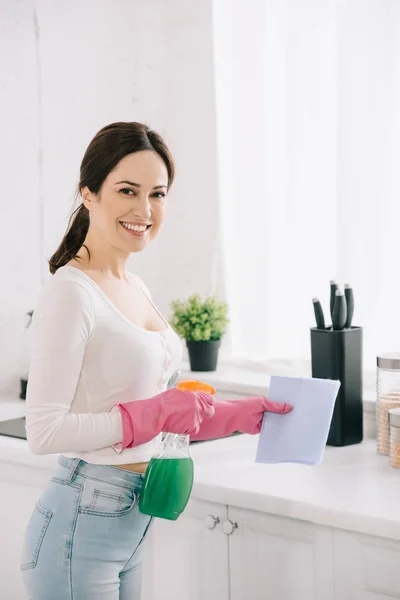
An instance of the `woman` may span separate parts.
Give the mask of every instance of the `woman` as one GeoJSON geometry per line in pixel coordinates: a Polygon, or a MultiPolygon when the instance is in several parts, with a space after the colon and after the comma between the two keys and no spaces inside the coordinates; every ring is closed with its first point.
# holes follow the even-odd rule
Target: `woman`
{"type": "Polygon", "coordinates": [[[141,566],[144,542],[152,520],[138,510],[138,499],[147,465],[160,440],[161,432],[185,433],[199,439],[225,436],[235,430],[257,434],[265,410],[283,413],[290,410],[290,406],[274,404],[262,397],[233,402],[214,401],[210,394],[166,388],[169,379],[181,362],[181,341],[154,305],[147,287],[139,277],[126,271],[129,255],[143,250],[155,237],[162,226],[168,193],[174,179],[174,164],[168,148],[157,133],[138,123],[116,123],[103,128],[92,140],[82,160],[79,187],[82,203],[73,216],[61,245],[49,261],[52,278],[43,293],[33,317],[33,347],[27,396],[27,438],[30,449],[37,454],[60,453],[58,468],[38,502],[27,527],[21,564],[23,578],[31,600],[102,600],[139,600],[141,596],[141,566]]]}

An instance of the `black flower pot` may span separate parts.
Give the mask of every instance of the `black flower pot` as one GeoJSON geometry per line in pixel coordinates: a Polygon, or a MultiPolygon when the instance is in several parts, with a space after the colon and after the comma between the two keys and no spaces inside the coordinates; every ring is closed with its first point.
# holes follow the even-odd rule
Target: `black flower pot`
{"type": "Polygon", "coordinates": [[[189,341],[185,341],[188,349],[191,371],[214,371],[217,369],[218,355],[219,347],[220,349],[221,340],[217,340],[215,341],[199,342],[189,341]]]}

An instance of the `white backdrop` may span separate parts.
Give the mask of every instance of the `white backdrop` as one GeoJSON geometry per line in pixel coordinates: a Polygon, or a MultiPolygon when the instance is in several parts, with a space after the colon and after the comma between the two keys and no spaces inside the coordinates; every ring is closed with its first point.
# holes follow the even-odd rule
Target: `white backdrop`
{"type": "Polygon", "coordinates": [[[224,292],[231,308],[231,356],[255,360],[309,358],[309,327],[314,325],[311,297],[319,296],[325,305],[325,319],[329,322],[329,279],[353,285],[356,299],[354,324],[365,327],[365,367],[373,369],[377,352],[400,348],[400,285],[398,276],[400,205],[400,2],[393,0],[257,0],[243,4],[238,0],[215,0],[214,5],[214,27],[217,111],[218,158],[224,292]]]}
{"type": "Polygon", "coordinates": [[[143,120],[164,135],[176,160],[176,180],[171,191],[165,225],[158,239],[143,253],[133,256],[129,267],[143,277],[160,309],[169,317],[169,303],[174,298],[183,298],[196,291],[205,294],[209,291],[217,226],[217,193],[215,111],[211,0],[192,2],[185,0],[72,0],[61,2],[50,0],[0,0],[0,123],[1,127],[0,166],[1,179],[0,260],[1,287],[0,304],[0,396],[9,386],[17,387],[19,371],[19,341],[27,310],[33,309],[43,282],[49,276],[47,261],[61,240],[73,206],[72,201],[79,175],[79,164],[90,138],[105,124],[118,120],[143,120]]]}

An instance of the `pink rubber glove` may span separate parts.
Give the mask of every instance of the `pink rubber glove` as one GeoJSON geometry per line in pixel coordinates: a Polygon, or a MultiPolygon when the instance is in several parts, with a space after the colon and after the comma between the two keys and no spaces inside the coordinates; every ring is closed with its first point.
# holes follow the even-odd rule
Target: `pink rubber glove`
{"type": "Polygon", "coordinates": [[[215,413],[212,417],[203,421],[198,432],[191,435],[191,441],[197,441],[219,438],[228,436],[234,432],[239,431],[243,433],[256,434],[260,432],[264,411],[285,414],[294,408],[288,404],[283,404],[269,401],[266,397],[258,397],[254,396],[238,400],[232,400],[228,401],[220,400],[216,400],[214,405],[215,413]]]}
{"type": "Polygon", "coordinates": [[[210,417],[214,415],[214,399],[212,395],[204,392],[185,391],[173,388],[148,399],[135,401],[117,405],[121,414],[123,430],[123,438],[121,450],[146,443],[162,432],[195,435],[199,430],[204,417],[210,417]]]}

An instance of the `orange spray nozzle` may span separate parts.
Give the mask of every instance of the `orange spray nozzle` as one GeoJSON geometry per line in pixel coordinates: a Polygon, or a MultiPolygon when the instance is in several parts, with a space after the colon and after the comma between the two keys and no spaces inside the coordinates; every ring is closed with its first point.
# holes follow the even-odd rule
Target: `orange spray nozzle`
{"type": "Polygon", "coordinates": [[[216,391],[214,387],[208,384],[195,380],[185,380],[187,381],[182,381],[177,384],[176,388],[186,391],[203,391],[215,395],[216,391]]]}

